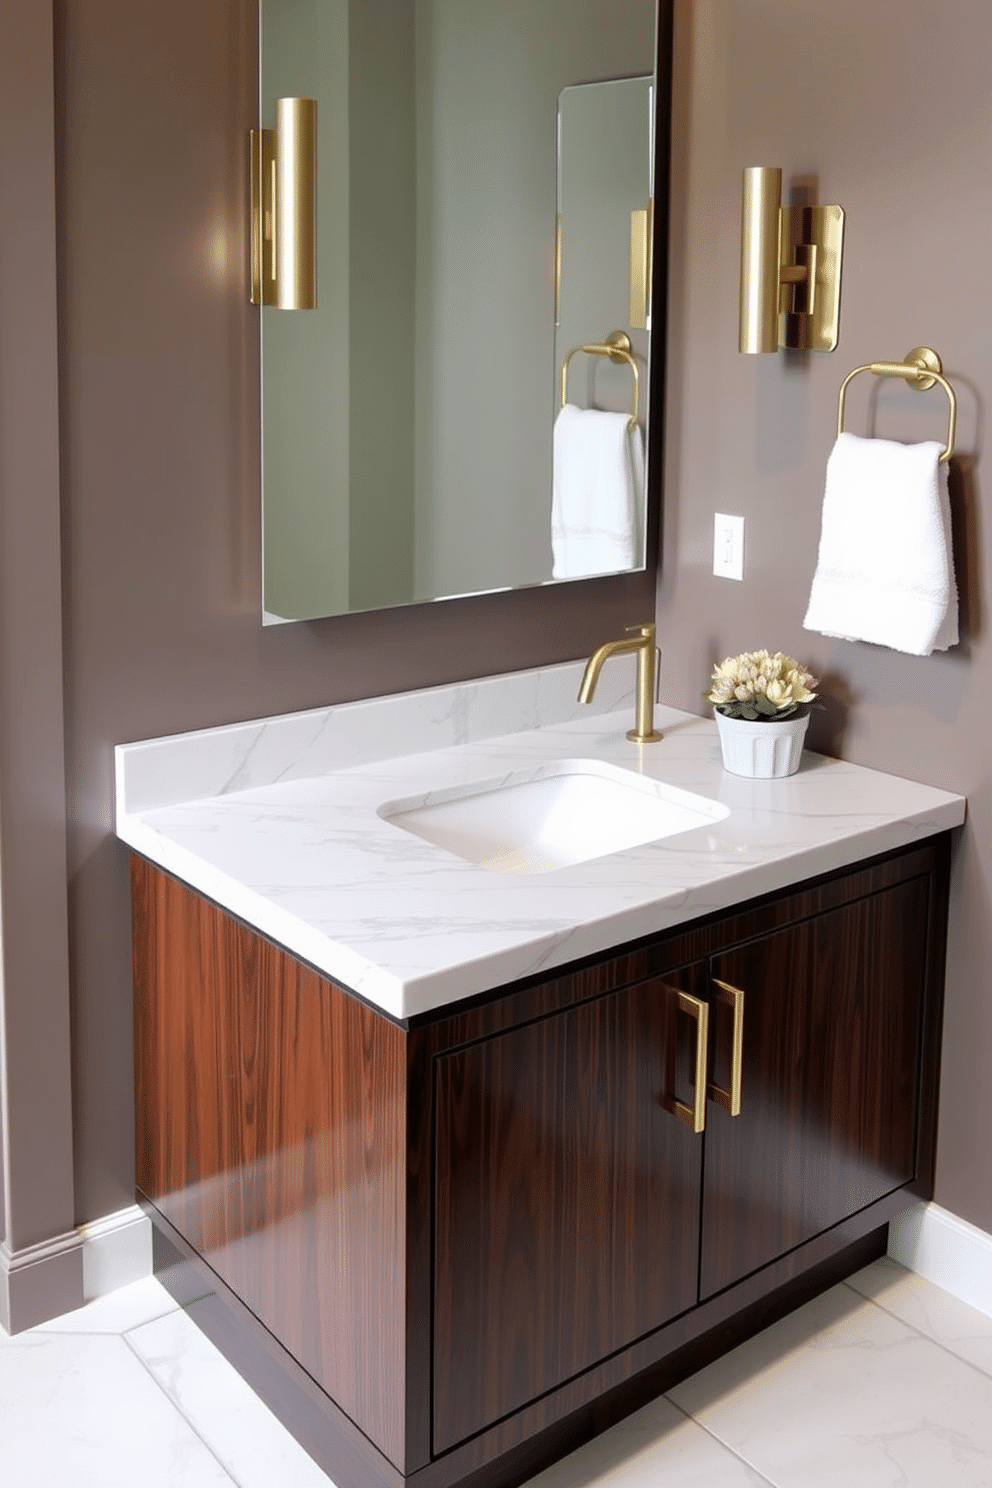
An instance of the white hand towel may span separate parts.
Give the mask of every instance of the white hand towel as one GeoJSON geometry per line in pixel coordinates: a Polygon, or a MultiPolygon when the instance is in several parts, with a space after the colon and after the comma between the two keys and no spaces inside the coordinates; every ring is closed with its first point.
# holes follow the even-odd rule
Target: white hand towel
{"type": "Polygon", "coordinates": [[[644,449],[640,426],[628,429],[629,415],[582,409],[567,403],[561,410],[554,424],[552,525],[553,577],[570,578],[628,570],[643,562],[641,533],[644,484],[644,449]]]}
{"type": "Polygon", "coordinates": [[[946,465],[939,462],[942,446],[933,442],[907,445],[841,433],[828,459],[819,554],[803,628],[840,638],[872,642],[917,656],[945,649],[958,642],[958,597],[954,572],[946,465]]]}

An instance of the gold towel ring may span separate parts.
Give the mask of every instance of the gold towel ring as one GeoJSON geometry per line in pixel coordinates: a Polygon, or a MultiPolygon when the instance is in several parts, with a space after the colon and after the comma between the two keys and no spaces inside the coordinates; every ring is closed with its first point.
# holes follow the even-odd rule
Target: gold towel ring
{"type": "Polygon", "coordinates": [[[567,403],[567,387],[568,369],[572,358],[578,353],[609,356],[612,361],[618,364],[625,362],[629,364],[633,377],[633,413],[628,423],[628,429],[633,429],[639,420],[640,384],[639,371],[636,360],[632,353],[630,337],[624,332],[615,330],[607,338],[605,343],[584,343],[570,349],[563,360],[561,374],[561,407],[567,403]]]}
{"type": "Polygon", "coordinates": [[[838,436],[843,432],[845,397],[847,386],[858,374],[867,371],[882,377],[901,377],[915,390],[926,391],[938,383],[947,394],[949,402],[949,420],[946,446],[939,458],[940,462],[948,462],[954,451],[957,407],[955,393],[949,382],[941,375],[942,365],[939,355],[929,347],[916,347],[909,352],[903,362],[875,362],[857,367],[846,376],[841,385],[839,395],[837,429],[838,436]]]}

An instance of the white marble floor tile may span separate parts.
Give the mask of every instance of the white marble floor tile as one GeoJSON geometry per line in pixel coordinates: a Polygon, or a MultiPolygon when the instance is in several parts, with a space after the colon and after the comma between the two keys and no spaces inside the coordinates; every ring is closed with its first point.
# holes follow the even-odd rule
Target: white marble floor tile
{"type": "Polygon", "coordinates": [[[88,1303],[79,1309],[36,1327],[35,1333],[97,1333],[118,1334],[176,1310],[178,1305],[156,1278],[149,1276],[88,1303]]]}
{"type": "Polygon", "coordinates": [[[659,1399],[531,1480],[526,1488],[657,1488],[664,1483],[678,1484],[678,1488],[768,1488],[768,1480],[729,1451],[665,1399],[659,1399]]]}
{"type": "Polygon", "coordinates": [[[883,1258],[848,1279],[847,1285],[988,1375],[992,1376],[992,1319],[889,1258],[883,1258]]]}
{"type": "Polygon", "coordinates": [[[670,1392],[677,1404],[781,1488],[835,1488],[841,1484],[857,1484],[859,1488],[990,1488],[992,1477],[992,1394],[987,1377],[843,1285],[792,1314],[670,1392]]]}
{"type": "Polygon", "coordinates": [[[230,1477],[120,1337],[32,1332],[20,1335],[0,1351],[0,1484],[6,1488],[144,1488],[232,1488],[230,1477]]]}
{"type": "MultiPolygon", "coordinates": [[[[992,1488],[992,1321],[893,1262],[883,1259],[784,1320],[532,1480],[528,1488],[736,1488],[897,1488],[992,1488]]],[[[13,1339],[0,1338],[0,1488],[217,1488],[334,1487],[160,1286],[150,1278],[13,1339]]]]}
{"type": "Polygon", "coordinates": [[[151,1374],[216,1455],[241,1488],[271,1488],[275,1485],[289,1485],[293,1488],[335,1488],[331,1482],[194,1323],[180,1310],[127,1333],[127,1343],[138,1353],[151,1374]]]}

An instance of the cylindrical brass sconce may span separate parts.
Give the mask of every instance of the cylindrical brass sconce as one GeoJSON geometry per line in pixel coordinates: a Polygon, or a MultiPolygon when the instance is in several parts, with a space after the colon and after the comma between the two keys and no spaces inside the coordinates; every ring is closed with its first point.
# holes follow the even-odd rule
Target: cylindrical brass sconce
{"type": "Polygon", "coordinates": [[[314,309],[317,303],[316,230],[316,100],[308,98],[291,97],[276,99],[275,140],[275,260],[276,304],[283,309],[314,309]]]}
{"type": "Polygon", "coordinates": [[[630,247],[630,296],[629,323],[632,328],[646,328],[650,325],[651,305],[650,300],[651,290],[652,227],[653,202],[646,208],[631,212],[630,247]]]}
{"type": "Polygon", "coordinates": [[[739,343],[741,353],[771,353],[782,347],[812,351],[831,351],[836,347],[839,333],[839,310],[844,214],[840,205],[798,204],[792,207],[781,207],[782,171],[777,167],[748,167],[743,171],[739,343]]]}
{"type": "Polygon", "coordinates": [[[743,172],[739,343],[739,350],[744,353],[776,352],[779,346],[780,234],[780,215],[782,170],[777,167],[748,167],[743,172]]]}

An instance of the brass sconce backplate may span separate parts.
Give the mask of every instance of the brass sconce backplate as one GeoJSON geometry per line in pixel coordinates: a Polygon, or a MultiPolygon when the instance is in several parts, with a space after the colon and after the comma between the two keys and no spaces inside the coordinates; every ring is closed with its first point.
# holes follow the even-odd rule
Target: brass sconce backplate
{"type": "Polygon", "coordinates": [[[784,348],[832,352],[838,341],[844,213],[840,205],[781,205],[782,172],[780,167],[749,167],[743,170],[739,346],[742,353],[769,353],[784,348]]]}
{"type": "Polygon", "coordinates": [[[839,334],[840,288],[844,219],[844,211],[839,205],[782,207],[780,217],[780,265],[781,295],[779,317],[779,346],[811,351],[833,351],[837,345],[839,334]],[[798,266],[807,269],[803,279],[791,282],[790,270],[798,266]]]}
{"type": "Polygon", "coordinates": [[[276,288],[274,254],[275,163],[274,132],[268,129],[252,129],[251,134],[251,187],[252,209],[251,240],[251,304],[271,305],[276,303],[276,288]]]}

